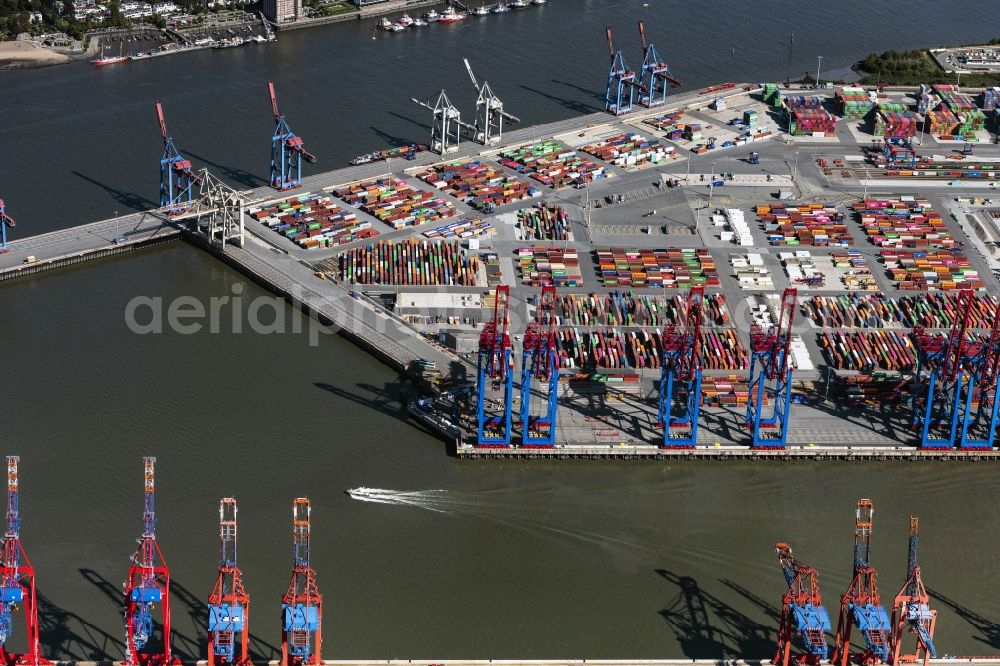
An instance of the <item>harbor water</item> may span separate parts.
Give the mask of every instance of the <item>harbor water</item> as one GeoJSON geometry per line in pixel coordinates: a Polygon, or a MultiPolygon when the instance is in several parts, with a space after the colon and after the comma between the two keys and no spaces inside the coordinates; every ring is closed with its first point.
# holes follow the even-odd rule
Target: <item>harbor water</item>
{"type": "MultiPolygon", "coordinates": [[[[860,496],[876,501],[873,556],[886,606],[903,582],[908,517],[921,516],[921,564],[939,614],[937,644],[944,655],[987,655],[1000,653],[1000,575],[995,571],[1000,493],[992,464],[724,463],[476,462],[448,458],[442,442],[408,423],[402,402],[415,391],[391,371],[337,336],[312,337],[308,321],[283,304],[266,305],[267,294],[210,256],[183,242],[0,285],[4,390],[0,411],[5,454],[20,454],[24,544],[38,572],[44,654],[55,659],[122,657],[121,587],[142,525],[142,455],[157,455],[157,535],[173,573],[175,650],[182,658],[204,657],[205,602],[217,568],[218,498],[233,495],[240,506],[239,559],[252,600],[253,653],[272,658],[280,645],[279,604],[291,569],[290,503],[298,495],[313,499],[312,556],[325,598],[323,655],[328,658],[767,658],[772,654],[783,582],[772,547],[783,540],[819,572],[827,606],[833,615],[851,572],[854,504],[860,496]],[[134,333],[125,314],[142,297],[143,319],[184,297],[206,305],[218,298],[218,317],[197,332],[134,333]],[[359,486],[384,489],[383,502],[353,501],[343,490],[359,486]],[[251,331],[249,317],[272,324],[270,334],[251,331]]],[[[601,28],[609,22],[635,62],[638,46],[634,20],[642,14],[662,56],[689,88],[722,81],[784,79],[788,33],[796,32],[792,76],[801,76],[823,54],[824,69],[843,69],[870,51],[992,39],[1000,6],[952,0],[948,11],[969,21],[942,21],[940,3],[911,2],[901,22],[898,5],[849,0],[817,7],[777,0],[764,11],[733,3],[552,0],[542,7],[395,35],[374,34],[371,21],[288,32],[275,44],[167,57],[96,70],[86,63],[1,74],[0,191],[23,236],[153,205],[160,145],[151,104],[163,101],[172,134],[186,156],[241,185],[262,184],[271,125],[264,83],[275,79],[283,109],[326,169],[375,147],[425,138],[426,115],[408,100],[447,86],[452,99],[471,112],[472,89],[460,60],[463,55],[526,124],[547,121],[598,108],[606,56],[601,28]]],[[[25,639],[18,624],[12,646],[25,639]]]]}

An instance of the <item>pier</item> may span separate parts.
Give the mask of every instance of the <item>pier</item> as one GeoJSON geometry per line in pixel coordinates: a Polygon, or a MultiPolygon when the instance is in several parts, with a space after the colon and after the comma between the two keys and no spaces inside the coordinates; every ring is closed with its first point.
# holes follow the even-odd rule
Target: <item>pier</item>
{"type": "MultiPolygon", "coordinates": [[[[245,208],[256,209],[310,192],[331,196],[334,189],[382,178],[406,179],[422,192],[432,191],[462,216],[490,218],[497,231],[479,250],[499,255],[500,282],[451,287],[354,284],[331,268],[344,253],[372,242],[416,239],[443,220],[395,229],[353,205],[335,198],[335,205],[369,223],[378,236],[319,249],[305,249],[247,215],[241,242],[215,243],[194,214],[171,216],[164,210],[136,213],[27,238],[14,238],[0,258],[0,282],[181,239],[207,251],[399,371],[413,371],[415,361],[445,381],[445,388],[415,372],[428,393],[457,388],[475,375],[474,355],[442,345],[439,334],[445,327],[418,323],[421,318],[386,305],[379,297],[412,294],[412,310],[428,321],[454,313],[445,306],[419,305],[449,293],[478,299],[501,283],[510,289],[514,343],[532,314],[537,288],[519,283],[512,256],[527,243],[515,226],[517,210],[543,201],[569,210],[573,238],[545,243],[578,253],[583,286],[562,293],[605,296],[623,288],[645,295],[677,293],[670,290],[600,285],[595,248],[703,248],[719,266],[720,282],[709,291],[724,297],[732,314],[731,329],[745,347],[749,343],[750,302],[788,286],[800,287],[800,298],[850,293],[838,284],[803,287],[784,273],[784,247],[769,245],[759,227],[752,228],[756,242],[750,248],[722,240],[711,219],[719,207],[749,208],[778,196],[842,207],[866,195],[885,197],[894,192],[919,192],[944,213],[950,213],[949,230],[964,239],[964,224],[990,205],[974,201],[989,196],[992,181],[954,183],[940,178],[884,178],[857,160],[871,140],[849,121],[839,124],[835,137],[793,137],[779,131],[777,118],[766,116],[767,135],[746,145],[724,145],[696,156],[682,146],[670,160],[647,169],[603,165],[609,176],[582,189],[537,187],[542,193],[483,214],[456,197],[414,177],[433,165],[481,159],[509,177],[518,177],[509,166],[499,166],[500,152],[552,139],[576,150],[610,136],[633,132],[662,140],[662,134],[645,121],[678,110],[722,140],[734,135],[721,120],[736,113],[715,110],[720,105],[766,113],[758,100],[762,88],[749,84],[726,84],[670,97],[667,105],[616,116],[597,113],[505,132],[498,144],[486,146],[465,140],[445,157],[425,150],[410,160],[397,158],[303,176],[300,189],[280,194],[267,186],[238,193],[245,208]],[[736,282],[729,266],[748,252],[757,253],[774,284],[749,288],[736,282]],[[833,173],[821,166],[828,161],[844,164],[833,173]],[[970,200],[965,205],[952,200],[958,194],[970,200]],[[751,151],[759,157],[751,164],[745,156],[751,151]]],[[[994,460],[1000,453],[992,448],[969,451],[917,449],[899,413],[848,415],[830,396],[832,370],[825,367],[815,325],[800,322],[796,331],[813,363],[795,372],[795,392],[822,397],[812,404],[795,404],[788,430],[788,447],[781,451],[749,450],[740,410],[706,407],[694,449],[673,451],[656,446],[663,436],[655,418],[659,371],[639,368],[635,390],[621,394],[616,387],[569,382],[559,387],[559,424],[553,448],[488,448],[471,446],[469,423],[464,423],[454,453],[462,458],[673,460],[994,460]]],[[[874,290],[893,298],[909,295],[883,273],[877,248],[870,246],[853,220],[847,220],[857,250],[870,261],[874,290]]],[[[1000,291],[993,269],[1000,265],[981,239],[970,233],[964,249],[990,294],[1000,291]]],[[[976,145],[977,159],[1000,161],[1000,146],[976,145]]],[[[927,136],[923,150],[945,153],[954,148],[927,136]]],[[[835,247],[807,246],[813,257],[829,258],[835,247]]],[[[607,324],[577,325],[574,332],[599,332],[607,324]]],[[[486,321],[485,305],[470,316],[476,322],[486,321]]],[[[706,377],[726,377],[734,371],[708,371],[706,377]]],[[[886,93],[903,99],[908,92],[893,89],[886,93]]],[[[892,330],[908,336],[910,328],[895,325],[892,330]]],[[[645,333],[657,334],[658,327],[646,327],[645,333]]]]}

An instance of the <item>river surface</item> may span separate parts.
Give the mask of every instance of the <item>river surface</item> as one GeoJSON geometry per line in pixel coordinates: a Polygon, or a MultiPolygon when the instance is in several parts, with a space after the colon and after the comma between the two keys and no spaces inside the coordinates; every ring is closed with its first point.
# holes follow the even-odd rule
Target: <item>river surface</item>
{"type": "MultiPolygon", "coordinates": [[[[648,464],[461,462],[445,456],[443,444],[407,423],[399,400],[413,392],[388,369],[340,338],[323,335],[312,345],[307,321],[282,304],[274,310],[286,334],[248,334],[246,304],[267,294],[207,255],[181,243],[0,286],[4,390],[0,411],[5,453],[21,454],[23,539],[39,575],[45,653],[52,658],[118,658],[122,653],[120,587],[141,528],[142,455],[157,455],[157,534],[174,575],[175,651],[187,658],[204,655],[204,606],[217,566],[217,501],[235,494],[240,506],[240,561],[253,602],[254,655],[273,658],[280,639],[278,609],[290,568],[290,502],[303,494],[314,500],[312,553],[325,603],[325,656],[329,658],[764,657],[771,655],[783,582],[772,548],[781,539],[818,570],[832,615],[851,571],[854,503],[865,495],[876,502],[874,556],[887,606],[904,578],[908,516],[921,515],[923,572],[939,610],[938,641],[942,654],[1000,653],[1000,575],[995,572],[1000,495],[996,469],[987,464],[648,464]],[[217,333],[135,335],[122,315],[133,297],[174,298],[240,298],[221,306],[217,333]],[[391,490],[388,504],[353,501],[342,491],[360,485],[391,490]]],[[[642,13],[661,54],[690,88],[720,81],[781,79],[786,74],[788,32],[796,32],[792,71],[843,69],[871,50],[984,40],[996,36],[1000,6],[982,2],[728,2],[554,0],[540,9],[372,39],[371,21],[286,33],[276,45],[168,57],[96,70],[85,64],[0,74],[0,191],[25,235],[151,205],[157,194],[158,136],[151,103],[164,101],[172,133],[186,155],[244,185],[261,184],[271,129],[264,82],[275,79],[284,111],[326,169],[379,145],[424,138],[425,114],[406,100],[447,86],[454,100],[471,112],[472,91],[459,58],[466,56],[525,123],[543,122],[598,108],[606,61],[601,28],[608,22],[636,61],[635,19],[642,13]]]]}

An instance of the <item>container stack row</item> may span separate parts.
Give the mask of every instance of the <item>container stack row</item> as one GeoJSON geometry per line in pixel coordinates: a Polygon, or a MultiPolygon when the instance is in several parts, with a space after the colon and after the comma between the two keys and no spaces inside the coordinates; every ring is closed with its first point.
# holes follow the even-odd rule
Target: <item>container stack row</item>
{"type": "Polygon", "coordinates": [[[331,198],[320,194],[304,194],[259,208],[252,208],[247,211],[251,217],[305,249],[316,249],[332,247],[361,239],[371,238],[379,234],[373,227],[370,221],[359,222],[355,213],[341,209],[333,204],[331,198]]]}
{"type": "Polygon", "coordinates": [[[1000,87],[988,87],[984,89],[982,107],[983,111],[993,111],[1000,107],[1000,87]]]}
{"type": "Polygon", "coordinates": [[[683,111],[675,111],[664,115],[645,120],[645,123],[661,131],[665,132],[669,139],[676,140],[682,138],[685,125],[682,121],[683,115],[683,111]]]}
{"type": "Polygon", "coordinates": [[[803,203],[786,205],[779,203],[773,204],[759,204],[756,208],[756,213],[770,245],[799,245],[848,247],[854,244],[844,220],[844,214],[834,206],[825,206],[820,203],[803,203]]]}
{"type": "Polygon", "coordinates": [[[457,162],[435,166],[416,175],[421,180],[479,210],[491,211],[494,207],[508,204],[537,195],[541,192],[525,181],[509,176],[498,169],[480,160],[457,162]]]}
{"type": "Polygon", "coordinates": [[[762,96],[762,100],[765,104],[774,108],[780,108],[782,105],[782,96],[778,84],[774,83],[765,83],[763,87],[762,96]]]}
{"type": "Polygon", "coordinates": [[[464,239],[478,237],[490,237],[494,235],[495,231],[495,225],[491,222],[485,221],[480,218],[472,218],[454,222],[450,224],[437,227],[424,232],[423,235],[429,239],[445,239],[460,238],[464,239]]]}
{"type": "Polygon", "coordinates": [[[921,158],[917,163],[914,169],[887,169],[886,176],[907,176],[958,179],[997,179],[1000,175],[1000,164],[993,162],[957,162],[951,161],[935,162],[921,158]]]}
{"type": "MultiPolygon", "coordinates": [[[[602,325],[607,326],[651,327],[660,328],[669,324],[675,324],[683,321],[687,298],[681,295],[669,296],[639,295],[632,292],[615,291],[608,294],[590,294],[586,296],[573,294],[563,294],[558,297],[556,308],[556,324],[561,325],[588,326],[602,325]]],[[[717,326],[727,326],[731,320],[724,294],[707,294],[704,299],[703,310],[705,323],[717,326]]]]}
{"type": "Polygon", "coordinates": [[[526,240],[569,241],[573,241],[568,215],[562,207],[549,204],[539,204],[531,208],[522,209],[518,211],[518,220],[522,236],[526,240]]]}
{"type": "Polygon", "coordinates": [[[934,93],[931,87],[926,84],[921,84],[919,89],[916,94],[917,102],[917,112],[921,114],[926,114],[935,109],[940,105],[941,101],[940,97],[934,93]]]}
{"type": "Polygon", "coordinates": [[[603,140],[598,143],[584,146],[582,150],[604,161],[619,167],[637,167],[664,162],[677,154],[672,146],[665,146],[656,140],[646,138],[639,134],[630,132],[613,136],[603,140]]]}
{"type": "Polygon", "coordinates": [[[455,207],[445,199],[436,196],[431,192],[417,190],[410,186],[407,181],[393,178],[386,178],[357,183],[335,190],[333,194],[350,205],[357,206],[367,213],[397,230],[412,226],[419,225],[455,215],[456,211],[455,207]]]}
{"type": "Polygon", "coordinates": [[[849,250],[845,252],[831,252],[831,260],[834,268],[845,271],[841,279],[846,289],[853,291],[879,291],[879,286],[877,280],[872,273],[866,257],[859,250],[849,250]]]}
{"type": "Polygon", "coordinates": [[[933,110],[927,112],[926,116],[928,125],[928,132],[936,137],[944,139],[951,139],[955,134],[959,125],[959,119],[951,110],[942,105],[933,110]]]}
{"type": "Polygon", "coordinates": [[[879,102],[877,111],[874,117],[874,132],[875,136],[890,138],[910,138],[916,135],[918,124],[916,117],[904,104],[889,102],[879,102]]]}
{"type": "Polygon", "coordinates": [[[881,370],[912,372],[916,364],[916,347],[909,333],[880,330],[855,332],[825,331],[819,334],[818,341],[829,366],[835,369],[870,372],[881,370]]]}
{"type": "Polygon", "coordinates": [[[729,230],[723,231],[720,235],[720,240],[725,241],[732,241],[743,247],[754,247],[754,239],[749,225],[746,221],[744,213],[742,209],[728,208],[724,210],[724,221],[728,224],[729,230]]]}
{"type": "MultiPolygon", "coordinates": [[[[575,328],[561,328],[556,331],[557,343],[557,355],[562,368],[660,368],[662,350],[659,331],[608,328],[586,331],[575,328]]],[[[708,329],[702,331],[699,360],[703,370],[722,371],[744,370],[748,368],[749,356],[734,329],[708,329]]]]}
{"type": "Polygon", "coordinates": [[[831,114],[821,107],[794,106],[789,108],[787,113],[788,131],[794,136],[812,136],[816,137],[833,136],[836,126],[836,117],[831,114]]]}
{"type": "Polygon", "coordinates": [[[874,104],[867,91],[859,87],[845,87],[835,92],[835,105],[838,114],[847,119],[860,119],[865,117],[872,111],[874,104]]]}
{"type": "Polygon", "coordinates": [[[535,144],[505,151],[500,153],[500,163],[518,172],[527,174],[533,179],[555,189],[570,186],[582,187],[587,182],[604,178],[609,175],[606,168],[578,155],[576,151],[555,140],[547,140],[535,144]]]}
{"type": "MultiPolygon", "coordinates": [[[[957,296],[951,293],[929,293],[921,296],[903,296],[892,300],[881,295],[863,295],[813,296],[804,302],[804,312],[817,326],[833,328],[909,328],[920,326],[927,328],[951,328],[957,304],[957,296]]],[[[977,294],[970,316],[969,328],[991,328],[996,311],[996,301],[990,296],[977,294]]]]}
{"type": "Polygon", "coordinates": [[[579,287],[583,285],[583,280],[577,250],[573,248],[531,246],[517,249],[516,253],[521,274],[522,284],[534,286],[579,287]]]}
{"type": "Polygon", "coordinates": [[[410,286],[439,285],[450,286],[476,286],[479,262],[477,257],[468,253],[455,242],[441,241],[434,242],[410,239],[405,241],[382,241],[360,248],[352,249],[339,257],[339,269],[341,278],[352,283],[410,286]]]}
{"type": "Polygon", "coordinates": [[[870,199],[853,204],[853,209],[868,238],[872,244],[885,248],[920,248],[949,249],[956,246],[956,240],[948,230],[940,213],[933,211],[928,200],[911,197],[879,200],[870,199]]]}
{"type": "Polygon", "coordinates": [[[936,290],[945,291],[957,289],[984,289],[985,285],[967,257],[962,252],[945,250],[914,251],[908,250],[882,249],[881,255],[889,276],[900,290],[919,290],[923,291],[936,290]]]}
{"type": "Polygon", "coordinates": [[[611,248],[595,250],[603,285],[607,287],[660,287],[669,289],[688,288],[693,285],[718,286],[719,280],[714,261],[707,249],[634,249],[611,248]]]}

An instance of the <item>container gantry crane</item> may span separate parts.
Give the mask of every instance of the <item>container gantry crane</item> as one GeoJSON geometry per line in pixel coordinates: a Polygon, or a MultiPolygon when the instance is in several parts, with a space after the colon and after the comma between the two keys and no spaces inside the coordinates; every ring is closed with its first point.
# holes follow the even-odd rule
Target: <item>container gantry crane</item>
{"type": "Polygon", "coordinates": [[[451,103],[443,88],[432,105],[429,101],[422,101],[411,97],[412,102],[433,112],[433,120],[431,130],[431,150],[443,155],[457,151],[460,145],[461,133],[463,127],[474,136],[477,131],[476,127],[462,121],[460,110],[451,103]]]}
{"type": "Polygon", "coordinates": [[[0,563],[0,662],[6,666],[35,666],[52,663],[40,657],[39,627],[34,568],[27,556],[20,539],[18,456],[7,456],[7,496],[6,529],[3,540],[3,559],[0,563]],[[14,612],[22,608],[26,627],[26,653],[14,653],[8,650],[7,643],[13,632],[14,612]]]}
{"type": "Polygon", "coordinates": [[[776,325],[765,331],[758,323],[751,326],[751,357],[749,377],[749,391],[746,415],[746,425],[751,428],[751,447],[759,449],[783,449],[786,445],[789,414],[791,404],[792,370],[789,366],[792,331],[797,304],[797,289],[790,288],[784,290],[780,303],[776,325]],[[768,393],[774,401],[771,415],[766,417],[762,414],[768,393]],[[767,387],[772,381],[774,387],[767,387]]]}
{"type": "Polygon", "coordinates": [[[827,659],[828,649],[826,635],[831,629],[829,614],[823,605],[818,582],[818,573],[813,567],[800,563],[795,557],[790,546],[779,542],[776,546],[777,557],[788,587],[782,599],[776,654],[771,663],[775,666],[789,666],[793,664],[816,666],[827,659]],[[796,643],[801,652],[792,653],[796,643]]]}
{"type": "Polygon", "coordinates": [[[249,666],[251,662],[248,650],[249,626],[249,597],[244,586],[242,573],[237,564],[237,506],[235,498],[222,498],[219,505],[220,559],[217,578],[208,599],[208,643],[207,660],[208,666],[219,664],[233,664],[237,666],[249,666]]]}
{"type": "Polygon", "coordinates": [[[916,165],[917,155],[909,137],[886,137],[884,141],[883,153],[887,161],[887,165],[891,167],[901,165],[907,166],[912,169],[916,165]]]}
{"type": "Polygon", "coordinates": [[[619,115],[632,111],[635,95],[636,81],[636,73],[627,67],[622,52],[614,48],[610,26],[606,26],[605,33],[611,61],[605,97],[605,108],[607,112],[619,115]]]}
{"type": "Polygon", "coordinates": [[[303,139],[291,131],[284,115],[280,114],[273,82],[268,81],[268,90],[275,127],[271,141],[270,182],[273,187],[281,191],[297,188],[301,186],[301,174],[302,158],[313,164],[317,158],[303,147],[303,139]]]}
{"type": "Polygon", "coordinates": [[[885,608],[881,606],[877,583],[877,572],[870,563],[870,551],[873,513],[873,502],[868,499],[860,499],[857,504],[854,555],[854,569],[852,581],[842,597],[833,657],[830,663],[840,666],[847,666],[852,663],[867,666],[888,662],[890,646],[891,619],[885,608]],[[852,653],[851,634],[854,626],[861,632],[865,645],[864,652],[852,653]]]}
{"type": "Polygon", "coordinates": [[[311,504],[309,498],[298,498],[293,501],[293,569],[291,579],[282,600],[282,653],[281,666],[317,665],[322,663],[321,651],[322,597],[317,586],[315,572],[311,565],[310,541],[311,519],[311,504]]]}
{"type": "Polygon", "coordinates": [[[657,423],[664,433],[662,448],[685,449],[694,448],[697,442],[698,423],[700,410],[702,373],[699,360],[703,314],[704,289],[702,285],[691,286],[686,304],[683,324],[667,326],[661,337],[661,374],[657,423]],[[676,403],[684,405],[680,415],[674,415],[676,403]],[[683,386],[683,398],[675,393],[683,386]]]}
{"type": "Polygon", "coordinates": [[[554,286],[544,286],[537,305],[535,320],[529,324],[524,337],[521,376],[521,405],[522,447],[551,447],[555,445],[558,389],[558,368],[555,333],[556,291],[554,286]],[[544,387],[545,413],[537,416],[532,414],[532,387],[534,380],[538,380],[539,390],[544,387]]]}
{"type": "Polygon", "coordinates": [[[947,337],[928,334],[922,327],[916,327],[913,332],[917,349],[917,362],[912,400],[913,408],[913,425],[920,430],[920,448],[951,448],[955,445],[961,414],[961,398],[963,383],[967,383],[963,370],[963,364],[970,352],[969,345],[966,335],[975,299],[973,290],[963,289],[959,293],[953,316],[952,326],[947,337]]]}
{"type": "Polygon", "coordinates": [[[175,146],[173,140],[169,135],[161,103],[156,102],[155,107],[164,149],[160,161],[160,208],[167,208],[167,214],[180,214],[191,208],[194,191],[194,185],[199,182],[199,178],[193,169],[191,162],[182,156],[175,146]]]}
{"type": "Polygon", "coordinates": [[[902,664],[922,662],[923,666],[929,666],[929,660],[937,656],[936,647],[933,640],[937,614],[929,605],[930,599],[921,577],[921,570],[917,562],[917,553],[919,541],[919,519],[911,516],[908,542],[907,579],[895,598],[892,618],[893,634],[892,640],[893,652],[893,666],[902,664]],[[904,632],[916,635],[916,646],[912,653],[903,653],[904,632]]]}
{"type": "Polygon", "coordinates": [[[481,85],[476,79],[468,59],[463,60],[473,85],[477,91],[474,139],[485,145],[492,145],[500,142],[502,138],[503,123],[504,119],[516,123],[520,122],[519,118],[503,110],[503,103],[492,91],[487,81],[484,80],[481,85]]]}
{"type": "Polygon", "coordinates": [[[1000,379],[1000,303],[998,303],[994,314],[992,330],[987,338],[978,340],[970,344],[965,356],[967,369],[958,446],[961,449],[988,449],[993,447],[1000,414],[1000,396],[997,391],[1000,379]]]}
{"type": "Polygon", "coordinates": [[[6,214],[4,199],[0,199],[0,254],[8,252],[7,237],[7,227],[12,227],[16,226],[14,220],[6,214]]]}
{"type": "Polygon", "coordinates": [[[643,20],[639,20],[638,24],[644,56],[638,87],[639,91],[639,103],[647,107],[655,107],[665,104],[667,96],[667,88],[668,84],[676,87],[681,85],[680,81],[673,76],[667,64],[663,62],[652,43],[647,43],[643,20]]]}
{"type": "Polygon", "coordinates": [[[123,586],[125,596],[126,666],[163,666],[180,662],[173,658],[171,650],[170,572],[160,550],[155,534],[155,457],[144,457],[144,499],[143,530],[137,549],[132,557],[128,578],[123,586]],[[158,605],[161,611],[162,646],[158,650],[152,643],[154,628],[154,609],[158,605]]]}
{"type": "Polygon", "coordinates": [[[509,286],[501,285],[496,288],[492,320],[486,323],[480,337],[478,354],[476,398],[477,402],[477,446],[509,447],[511,443],[513,383],[512,354],[509,332],[509,286]],[[502,411],[499,415],[487,414],[486,397],[488,387],[494,392],[503,390],[503,396],[499,406],[502,411]]]}

